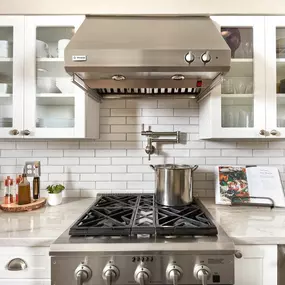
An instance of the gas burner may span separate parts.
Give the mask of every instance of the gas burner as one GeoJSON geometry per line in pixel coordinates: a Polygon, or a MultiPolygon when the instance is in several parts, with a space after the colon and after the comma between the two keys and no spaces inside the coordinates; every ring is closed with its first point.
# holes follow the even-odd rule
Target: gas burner
{"type": "Polygon", "coordinates": [[[217,235],[217,229],[213,223],[196,202],[186,206],[180,207],[168,207],[157,205],[154,201],[154,195],[138,195],[112,194],[110,195],[102,195],[99,199],[70,229],[69,234],[73,236],[123,236],[146,235],[169,236],[190,236],[217,235]]]}

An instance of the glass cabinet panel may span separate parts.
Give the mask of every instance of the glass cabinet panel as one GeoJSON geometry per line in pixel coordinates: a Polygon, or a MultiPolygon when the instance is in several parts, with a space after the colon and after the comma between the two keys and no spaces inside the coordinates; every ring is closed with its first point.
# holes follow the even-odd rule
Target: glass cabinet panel
{"type": "Polygon", "coordinates": [[[283,27],[277,27],[276,30],[276,81],[277,107],[277,127],[285,127],[285,28],[283,27]]]}
{"type": "Polygon", "coordinates": [[[254,125],[254,70],[253,60],[254,56],[253,43],[253,27],[231,27],[221,26],[221,33],[231,50],[231,70],[223,77],[221,85],[221,92],[222,96],[221,103],[222,120],[221,124],[223,128],[252,128],[254,125]]]}
{"type": "Polygon", "coordinates": [[[13,27],[0,27],[0,128],[8,128],[13,127],[13,67],[13,27]]]}
{"type": "Polygon", "coordinates": [[[36,27],[36,95],[36,127],[41,128],[73,128],[75,119],[75,107],[74,92],[79,89],[71,82],[71,77],[65,72],[64,65],[64,51],[75,31],[75,27],[70,26],[64,27],[36,27]]]}

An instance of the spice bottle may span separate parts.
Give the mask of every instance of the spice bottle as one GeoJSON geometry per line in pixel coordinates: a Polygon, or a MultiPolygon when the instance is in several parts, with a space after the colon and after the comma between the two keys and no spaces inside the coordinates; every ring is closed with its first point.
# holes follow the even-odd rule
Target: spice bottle
{"type": "Polygon", "coordinates": [[[39,173],[37,165],[35,165],[35,175],[33,179],[33,199],[37,200],[38,198],[39,200],[40,184],[40,180],[39,173]]]}
{"type": "Polygon", "coordinates": [[[13,186],[14,182],[13,179],[10,179],[9,182],[9,187],[8,185],[9,189],[10,203],[14,203],[15,199],[14,201],[15,198],[13,197],[15,196],[14,185],[13,186]]]}
{"type": "Polygon", "coordinates": [[[31,202],[30,191],[30,184],[28,180],[27,179],[27,175],[24,173],[22,176],[23,178],[21,182],[19,183],[18,190],[18,204],[20,205],[29,204],[31,202]]]}
{"type": "Polygon", "coordinates": [[[8,186],[8,181],[7,179],[8,178],[4,179],[4,199],[3,203],[6,204],[10,203],[9,202],[8,186]]]}

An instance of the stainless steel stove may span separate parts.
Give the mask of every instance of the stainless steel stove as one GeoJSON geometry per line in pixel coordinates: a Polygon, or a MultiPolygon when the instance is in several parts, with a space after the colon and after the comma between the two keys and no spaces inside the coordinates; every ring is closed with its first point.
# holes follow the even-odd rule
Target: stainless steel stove
{"type": "Polygon", "coordinates": [[[234,245],[221,228],[215,224],[207,211],[199,200],[188,206],[180,207],[166,207],[155,204],[153,195],[101,195],[87,211],[75,222],[73,226],[61,235],[51,246],[51,273],[52,285],[82,285],[110,285],[115,284],[119,285],[134,284],[146,285],[171,284],[220,284],[227,285],[234,284],[234,245]]]}

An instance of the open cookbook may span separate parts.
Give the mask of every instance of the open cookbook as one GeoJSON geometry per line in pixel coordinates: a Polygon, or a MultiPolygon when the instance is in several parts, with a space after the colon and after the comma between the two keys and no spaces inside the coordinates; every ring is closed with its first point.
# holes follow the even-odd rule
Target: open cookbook
{"type": "Polygon", "coordinates": [[[263,198],[272,198],[275,207],[285,207],[285,197],[278,169],[275,167],[247,166],[249,167],[241,166],[217,166],[216,171],[216,196],[215,194],[216,204],[226,204],[230,205],[233,201],[237,201],[245,203],[250,203],[252,202],[262,204],[271,204],[270,200],[263,198]]]}

